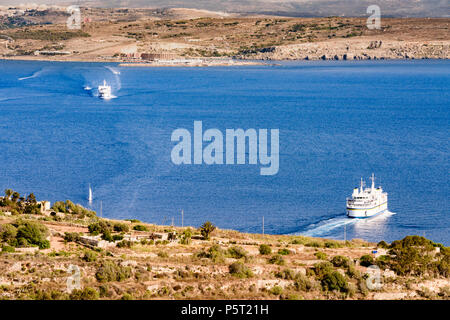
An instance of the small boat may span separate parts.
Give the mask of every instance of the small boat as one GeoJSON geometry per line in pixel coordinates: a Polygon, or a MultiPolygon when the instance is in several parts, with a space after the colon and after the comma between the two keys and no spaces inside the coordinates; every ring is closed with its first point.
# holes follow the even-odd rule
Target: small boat
{"type": "Polygon", "coordinates": [[[372,179],[372,184],[370,188],[364,188],[364,182],[361,177],[361,183],[359,189],[358,187],[354,188],[351,198],[347,198],[347,207],[346,209],[348,218],[368,218],[374,216],[387,210],[388,195],[381,187],[375,188],[375,178],[372,173],[371,181],[372,179]]]}
{"type": "Polygon", "coordinates": [[[104,80],[103,83],[103,85],[98,86],[98,90],[99,98],[106,99],[111,99],[112,97],[111,90],[111,86],[107,85],[106,80],[104,80]]]}

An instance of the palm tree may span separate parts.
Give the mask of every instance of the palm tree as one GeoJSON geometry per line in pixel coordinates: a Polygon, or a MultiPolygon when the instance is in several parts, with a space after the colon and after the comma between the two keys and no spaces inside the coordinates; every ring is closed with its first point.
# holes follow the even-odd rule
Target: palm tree
{"type": "Polygon", "coordinates": [[[205,240],[209,240],[210,238],[211,233],[216,229],[216,225],[215,227],[210,221],[206,221],[200,228],[200,231],[202,235],[205,240]]]}
{"type": "Polygon", "coordinates": [[[34,193],[32,193],[28,195],[27,199],[26,199],[28,203],[32,204],[36,204],[37,200],[36,202],[36,198],[34,194],[34,193]]]}
{"type": "Polygon", "coordinates": [[[12,194],[13,194],[13,190],[9,189],[6,189],[5,191],[5,195],[8,200],[10,199],[12,194]]]}
{"type": "Polygon", "coordinates": [[[20,198],[20,194],[19,193],[14,191],[12,194],[12,201],[14,202],[18,202],[16,201],[20,198]]]}

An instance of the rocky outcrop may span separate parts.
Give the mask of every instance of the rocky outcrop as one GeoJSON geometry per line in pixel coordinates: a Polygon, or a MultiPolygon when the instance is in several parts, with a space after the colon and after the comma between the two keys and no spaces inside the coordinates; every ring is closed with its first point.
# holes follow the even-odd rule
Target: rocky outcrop
{"type": "Polygon", "coordinates": [[[418,42],[403,41],[383,40],[361,39],[347,40],[305,43],[264,48],[254,52],[245,53],[237,58],[246,59],[279,60],[366,60],[389,59],[450,59],[450,41],[440,41],[418,42]]]}

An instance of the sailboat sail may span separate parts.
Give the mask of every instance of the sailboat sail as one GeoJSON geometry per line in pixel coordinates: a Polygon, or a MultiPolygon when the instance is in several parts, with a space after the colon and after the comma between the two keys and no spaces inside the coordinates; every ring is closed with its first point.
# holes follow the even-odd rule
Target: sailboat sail
{"type": "Polygon", "coordinates": [[[89,202],[92,202],[93,198],[92,190],[90,186],[89,187],[89,194],[88,198],[89,202]]]}

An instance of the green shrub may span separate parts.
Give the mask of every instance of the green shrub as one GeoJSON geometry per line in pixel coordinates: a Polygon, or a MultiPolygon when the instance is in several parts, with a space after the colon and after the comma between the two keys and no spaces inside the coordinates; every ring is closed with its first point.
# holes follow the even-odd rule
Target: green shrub
{"type": "Polygon", "coordinates": [[[391,243],[389,253],[392,256],[389,260],[389,267],[399,275],[408,275],[410,274],[421,275],[427,272],[433,274],[439,273],[442,274],[448,274],[448,267],[450,260],[449,250],[441,245],[433,242],[423,237],[417,236],[408,236],[403,239],[394,241],[391,243]],[[436,247],[440,247],[440,253],[436,254],[436,247]]]}
{"type": "Polygon", "coordinates": [[[304,292],[310,291],[313,287],[313,283],[304,275],[300,273],[298,273],[295,278],[294,286],[297,291],[306,291],[304,292]]]}
{"type": "Polygon", "coordinates": [[[316,263],[313,268],[314,273],[319,280],[320,280],[327,274],[331,273],[333,270],[333,266],[329,261],[325,262],[316,263]]]}
{"type": "Polygon", "coordinates": [[[381,241],[377,244],[378,249],[379,248],[387,249],[389,248],[389,244],[387,243],[383,240],[381,241]]]}
{"type": "Polygon", "coordinates": [[[17,228],[11,224],[2,224],[4,225],[0,225],[0,242],[5,242],[10,244],[15,242],[17,234],[17,228]]]}
{"type": "Polygon", "coordinates": [[[81,290],[75,289],[74,289],[69,296],[70,301],[71,300],[98,300],[99,296],[99,292],[93,288],[89,287],[87,287],[81,290]]]}
{"type": "Polygon", "coordinates": [[[157,257],[164,258],[168,258],[169,255],[168,254],[166,251],[159,251],[157,255],[159,256],[157,257]]]}
{"type": "Polygon", "coordinates": [[[296,277],[296,275],[294,271],[290,269],[285,269],[282,271],[278,271],[280,272],[275,273],[275,277],[287,280],[294,280],[296,277]]]}
{"type": "Polygon", "coordinates": [[[261,255],[267,255],[271,254],[272,251],[270,246],[265,244],[261,244],[259,248],[259,251],[261,255]]]}
{"type": "Polygon", "coordinates": [[[239,261],[237,261],[229,266],[229,272],[234,276],[241,278],[249,278],[253,276],[253,275],[252,271],[241,262],[239,261]]]}
{"type": "Polygon", "coordinates": [[[65,241],[70,242],[77,242],[80,238],[80,234],[75,232],[65,232],[64,239],[65,241]]]}
{"type": "Polygon", "coordinates": [[[116,247],[121,248],[131,248],[133,243],[131,241],[127,240],[122,240],[122,241],[117,243],[116,246],[116,247]]]}
{"type": "Polygon", "coordinates": [[[326,248],[338,248],[342,247],[342,246],[339,242],[335,241],[326,241],[324,245],[325,245],[326,248]]]}
{"type": "Polygon", "coordinates": [[[84,255],[82,259],[87,262],[95,262],[97,259],[97,254],[92,251],[85,251],[84,255]]]}
{"type": "Polygon", "coordinates": [[[192,234],[192,230],[189,228],[185,230],[184,231],[181,238],[180,243],[185,245],[189,245],[191,242],[192,234]]]}
{"type": "Polygon", "coordinates": [[[18,222],[17,233],[16,237],[19,245],[25,246],[32,245],[36,245],[41,249],[45,249],[50,247],[50,243],[46,238],[49,233],[47,227],[40,223],[32,221],[27,221],[23,222],[18,222]]]}
{"type": "Polygon", "coordinates": [[[367,296],[369,292],[369,291],[366,284],[366,280],[361,278],[358,281],[358,289],[360,293],[364,296],[367,296]]]}
{"type": "Polygon", "coordinates": [[[124,293],[121,299],[122,300],[134,300],[134,298],[131,294],[127,293],[124,293]]]}
{"type": "Polygon", "coordinates": [[[239,259],[247,257],[247,253],[242,247],[236,246],[234,246],[228,249],[228,256],[232,258],[239,259]]]}
{"type": "Polygon", "coordinates": [[[90,37],[90,34],[80,30],[72,31],[65,31],[43,30],[20,30],[7,34],[14,39],[27,39],[38,40],[57,41],[61,41],[68,40],[74,38],[86,37],[90,37]]]}
{"type": "Polygon", "coordinates": [[[332,257],[331,263],[332,263],[334,267],[338,267],[347,268],[352,264],[349,258],[344,256],[339,255],[332,257]]]}
{"type": "Polygon", "coordinates": [[[123,235],[115,234],[117,235],[113,235],[112,238],[113,241],[119,241],[124,239],[124,236],[123,235]]]}
{"type": "Polygon", "coordinates": [[[275,286],[271,288],[270,291],[271,294],[279,296],[280,295],[283,293],[283,288],[282,288],[279,286],[275,286]]]}
{"type": "Polygon", "coordinates": [[[348,292],[349,288],[348,282],[347,281],[343,275],[336,271],[333,271],[330,273],[325,274],[321,280],[321,283],[324,290],[333,291],[348,292]]]}
{"type": "Polygon", "coordinates": [[[115,223],[113,229],[115,230],[113,231],[120,232],[129,232],[130,229],[128,224],[124,223],[115,223]]]}
{"type": "Polygon", "coordinates": [[[305,242],[304,240],[300,239],[295,239],[291,241],[291,244],[298,245],[304,244],[305,242]]]}
{"type": "Polygon", "coordinates": [[[133,230],[140,231],[149,231],[149,230],[146,226],[142,225],[135,225],[133,228],[133,230]]]}
{"type": "Polygon", "coordinates": [[[360,259],[360,265],[366,267],[368,267],[375,264],[375,262],[373,256],[369,255],[363,255],[360,259]]]}
{"type": "Polygon", "coordinates": [[[15,252],[15,248],[11,246],[5,245],[2,248],[2,252],[10,253],[14,253],[15,252]]]}
{"type": "Polygon", "coordinates": [[[315,255],[317,258],[318,259],[323,260],[327,260],[327,254],[323,252],[319,251],[315,253],[315,255]]]}
{"type": "Polygon", "coordinates": [[[352,278],[359,279],[361,276],[359,271],[357,270],[353,264],[349,264],[351,265],[348,265],[347,270],[346,272],[348,276],[352,278]]]}
{"type": "Polygon", "coordinates": [[[44,290],[36,289],[30,296],[32,299],[41,301],[44,300],[66,300],[68,299],[68,295],[60,291],[54,290],[44,290]]]}
{"type": "Polygon", "coordinates": [[[86,216],[91,217],[95,217],[96,213],[93,211],[89,210],[78,204],[74,204],[72,201],[68,200],[64,201],[66,202],[60,201],[58,201],[53,204],[52,209],[56,212],[75,214],[80,216],[80,218],[84,218],[86,216]]]}
{"type": "Polygon", "coordinates": [[[290,255],[292,253],[289,249],[285,248],[281,249],[279,249],[278,252],[279,255],[290,255]]]}
{"type": "Polygon", "coordinates": [[[323,247],[323,244],[319,242],[315,241],[310,241],[312,242],[308,242],[304,245],[308,247],[313,247],[318,248],[323,247]]]}
{"type": "Polygon", "coordinates": [[[100,282],[122,281],[131,277],[131,267],[126,267],[120,266],[110,261],[105,261],[97,271],[95,275],[97,280],[100,282]]]}
{"type": "Polygon", "coordinates": [[[285,263],[285,262],[282,256],[278,254],[274,255],[267,261],[271,264],[284,265],[285,263]]]}
{"type": "Polygon", "coordinates": [[[98,222],[96,222],[89,225],[88,228],[89,232],[93,235],[103,234],[106,233],[110,233],[113,231],[113,227],[112,225],[109,221],[101,220],[98,222]]]}
{"type": "Polygon", "coordinates": [[[202,258],[207,258],[211,259],[211,260],[216,263],[225,261],[224,260],[225,251],[218,245],[213,245],[205,252],[203,251],[197,254],[197,257],[202,258]]]}
{"type": "Polygon", "coordinates": [[[104,240],[109,242],[113,242],[114,240],[113,236],[111,235],[110,231],[106,230],[105,230],[101,237],[104,240]]]}

